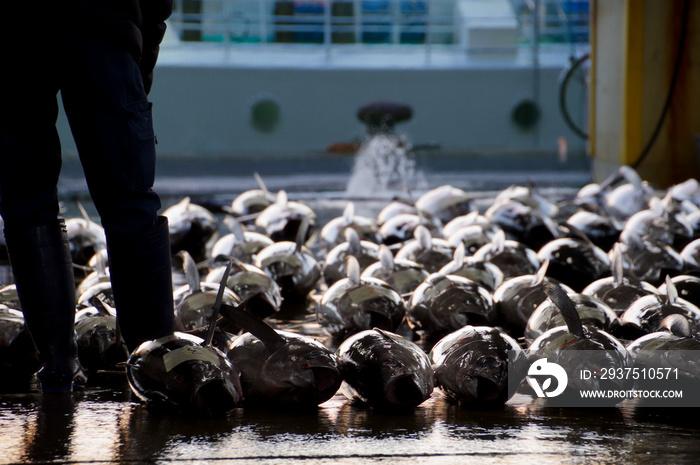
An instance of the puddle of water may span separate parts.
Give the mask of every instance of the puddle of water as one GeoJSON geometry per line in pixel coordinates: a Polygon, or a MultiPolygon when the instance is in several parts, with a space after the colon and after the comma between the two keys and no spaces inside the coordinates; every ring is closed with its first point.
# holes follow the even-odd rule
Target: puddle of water
{"type": "Polygon", "coordinates": [[[307,413],[237,409],[224,419],[194,419],[149,412],[131,396],[125,382],[105,388],[93,387],[85,392],[62,398],[30,394],[1,396],[0,401],[0,463],[49,462],[109,463],[138,462],[193,462],[278,463],[282,462],[325,463],[481,463],[696,463],[700,455],[699,428],[693,411],[646,412],[628,408],[575,410],[542,407],[525,395],[517,395],[500,411],[467,411],[447,403],[437,392],[426,402],[409,414],[393,415],[357,408],[338,395],[320,406],[318,410],[307,413]]]}

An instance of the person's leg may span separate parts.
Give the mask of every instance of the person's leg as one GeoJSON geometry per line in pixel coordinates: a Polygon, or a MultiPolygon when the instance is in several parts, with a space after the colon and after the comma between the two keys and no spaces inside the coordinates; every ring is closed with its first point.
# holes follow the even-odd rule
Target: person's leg
{"type": "Polygon", "coordinates": [[[108,245],[110,274],[120,327],[128,348],[132,352],[140,343],[173,333],[172,275],[167,219],[158,215],[161,200],[152,189],[155,172],[155,140],[151,117],[151,105],[146,96],[137,64],[127,52],[96,40],[87,38],[75,38],[73,42],[68,79],[62,85],[63,102],[82,162],[91,195],[102,221],[108,245]]]}
{"type": "Polygon", "coordinates": [[[80,373],[74,327],[75,307],[75,289],[70,251],[63,222],[58,219],[59,207],[56,188],[61,164],[60,144],[55,126],[58,111],[57,96],[56,69],[50,57],[51,53],[46,46],[47,53],[30,59],[28,55],[19,55],[7,61],[10,65],[3,77],[12,82],[6,84],[0,116],[0,210],[4,223],[4,232],[13,275],[26,324],[37,348],[38,355],[43,367],[37,375],[44,392],[71,391],[75,375],[80,373]]]}

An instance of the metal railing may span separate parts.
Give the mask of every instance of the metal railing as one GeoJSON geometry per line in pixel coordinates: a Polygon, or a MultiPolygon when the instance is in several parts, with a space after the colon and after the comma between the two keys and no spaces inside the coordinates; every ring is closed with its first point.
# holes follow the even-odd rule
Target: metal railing
{"type": "Polygon", "coordinates": [[[418,45],[437,44],[487,48],[492,47],[503,48],[551,43],[588,43],[588,0],[493,0],[489,2],[469,0],[175,0],[174,12],[169,22],[180,41],[232,44],[355,44],[418,45]],[[501,8],[491,8],[499,3],[501,8]]]}

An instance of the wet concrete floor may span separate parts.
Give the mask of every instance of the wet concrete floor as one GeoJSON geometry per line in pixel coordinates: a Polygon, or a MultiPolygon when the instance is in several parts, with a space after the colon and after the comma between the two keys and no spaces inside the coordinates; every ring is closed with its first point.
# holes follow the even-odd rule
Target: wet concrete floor
{"type": "Polygon", "coordinates": [[[318,464],[326,463],[499,464],[576,464],[621,463],[644,464],[695,464],[700,458],[700,428],[697,410],[678,410],[656,411],[628,406],[606,409],[560,409],[543,406],[525,395],[517,395],[500,411],[467,411],[448,403],[437,393],[409,414],[385,414],[355,407],[339,394],[310,413],[238,409],[222,419],[196,419],[150,412],[131,395],[127,384],[117,381],[106,387],[95,387],[66,397],[31,394],[0,396],[0,463],[166,463],[191,464],[198,463],[272,464],[289,463],[318,464]]]}

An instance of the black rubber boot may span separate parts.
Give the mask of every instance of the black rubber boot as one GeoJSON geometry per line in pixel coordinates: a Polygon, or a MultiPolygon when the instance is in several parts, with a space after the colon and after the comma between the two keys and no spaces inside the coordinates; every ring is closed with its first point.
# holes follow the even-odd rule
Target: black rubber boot
{"type": "Polygon", "coordinates": [[[42,392],[68,392],[74,389],[74,385],[85,384],[85,376],[78,360],[74,324],[76,307],[75,288],[71,256],[64,221],[57,219],[55,223],[29,227],[7,226],[4,231],[17,291],[27,327],[35,344],[42,367],[37,376],[42,392]]]}
{"type": "Polygon", "coordinates": [[[107,244],[109,255],[109,269],[118,320],[122,335],[129,351],[133,351],[143,342],[156,339],[174,332],[173,324],[174,316],[172,277],[168,222],[166,217],[161,216],[158,223],[152,230],[129,235],[106,231],[107,244]]]}

